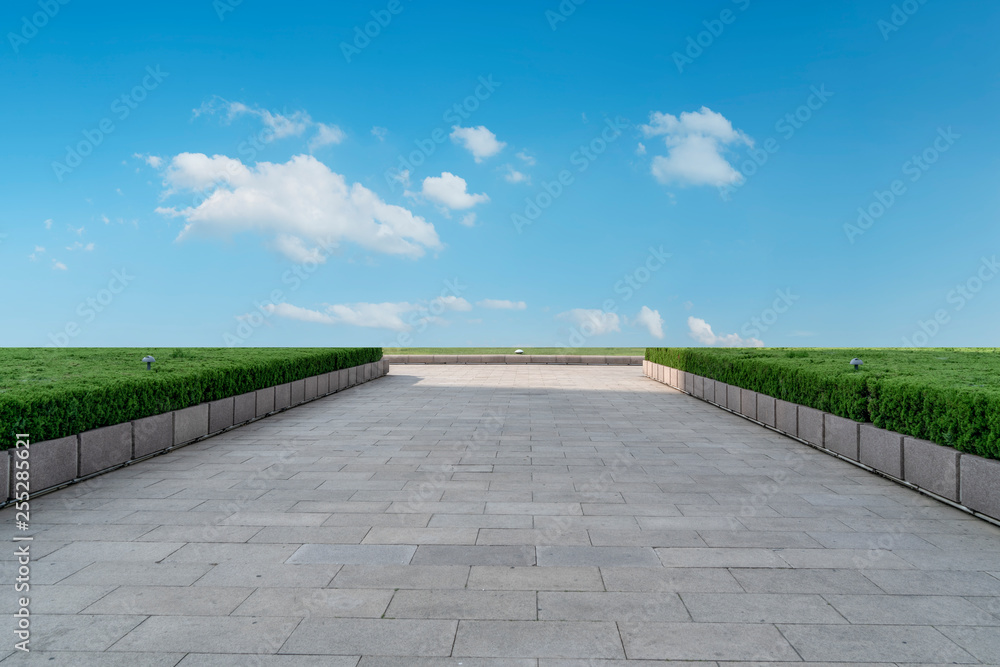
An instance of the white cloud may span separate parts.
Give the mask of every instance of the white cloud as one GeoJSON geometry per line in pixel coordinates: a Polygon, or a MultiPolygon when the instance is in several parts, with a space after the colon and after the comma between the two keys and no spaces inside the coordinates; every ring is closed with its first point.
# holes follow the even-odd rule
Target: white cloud
{"type": "Polygon", "coordinates": [[[35,245],[34,252],[28,255],[29,261],[37,261],[39,255],[44,254],[46,251],[44,247],[35,245]]]}
{"type": "MultiPolygon", "coordinates": [[[[268,135],[261,139],[265,142],[295,136],[302,136],[307,130],[315,129],[316,133],[309,142],[310,150],[333,144],[340,144],[347,135],[337,126],[314,121],[307,111],[299,110],[286,115],[238,102],[229,101],[217,96],[193,111],[195,117],[205,114],[225,113],[227,124],[240,116],[251,116],[257,118],[266,128],[268,135]]],[[[151,164],[155,169],[160,167],[151,164]]]]}
{"type": "Polygon", "coordinates": [[[661,339],[664,337],[663,328],[664,321],[657,310],[653,310],[646,306],[643,306],[633,322],[637,326],[645,327],[654,338],[661,339]]]}
{"type": "Polygon", "coordinates": [[[375,137],[380,141],[384,141],[388,133],[388,129],[384,127],[374,126],[371,130],[371,134],[375,137]]]}
{"type": "Polygon", "coordinates": [[[278,316],[301,321],[333,325],[342,324],[359,327],[387,329],[400,332],[411,331],[414,327],[430,323],[444,325],[449,323],[434,313],[450,311],[468,311],[473,307],[464,299],[452,295],[419,304],[400,302],[339,304],[329,305],[322,311],[309,309],[285,303],[264,305],[265,310],[278,316]]]}
{"type": "Polygon", "coordinates": [[[682,112],[679,117],[657,111],[650,114],[650,124],[639,127],[647,137],[663,136],[668,152],[666,156],[654,156],[651,171],[657,180],[664,184],[675,183],[682,185],[706,185],[719,186],[736,183],[742,180],[742,175],[729,163],[724,155],[727,148],[742,144],[752,146],[753,142],[748,136],[734,128],[729,120],[704,106],[697,112],[682,112]]]}
{"type": "Polygon", "coordinates": [[[281,234],[276,237],[273,242],[272,247],[286,257],[297,263],[303,264],[311,262],[317,264],[321,264],[325,262],[326,258],[322,248],[316,247],[308,248],[303,240],[296,236],[292,236],[281,234]]]}
{"type": "Polygon", "coordinates": [[[93,251],[95,247],[95,243],[91,242],[84,244],[78,241],[65,248],[70,251],[81,250],[86,251],[93,251]]]}
{"type": "Polygon", "coordinates": [[[78,236],[82,236],[85,230],[85,229],[84,225],[79,228],[74,228],[71,226],[67,225],[68,230],[73,232],[77,234],[78,236]]]}
{"type": "Polygon", "coordinates": [[[46,219],[43,223],[46,229],[51,229],[53,222],[54,221],[50,218],[51,219],[46,219]]]}
{"type": "Polygon", "coordinates": [[[177,238],[183,239],[200,234],[231,234],[250,231],[273,236],[275,245],[293,261],[300,261],[304,253],[315,252],[317,246],[349,241],[378,252],[419,257],[428,249],[440,249],[442,245],[432,224],[403,207],[388,204],[359,183],[348,184],[345,178],[311,156],[298,154],[285,163],[259,162],[251,168],[235,159],[220,155],[209,157],[203,154],[182,153],[171,160],[164,173],[167,194],[180,190],[204,191],[214,185],[219,185],[201,204],[185,208],[161,207],[155,210],[164,215],[183,218],[187,223],[177,238]]]}
{"type": "Polygon", "coordinates": [[[63,263],[54,259],[52,260],[52,269],[55,270],[67,271],[68,267],[63,263]]]}
{"type": "Polygon", "coordinates": [[[617,314],[605,312],[598,309],[573,309],[557,315],[555,318],[573,323],[586,336],[598,335],[606,333],[620,331],[620,322],[617,314]]]}
{"type": "Polygon", "coordinates": [[[435,298],[431,302],[431,311],[437,310],[467,311],[472,310],[472,306],[466,299],[455,296],[443,296],[435,298]]]}
{"type": "Polygon", "coordinates": [[[489,299],[485,299],[477,302],[478,306],[490,309],[522,310],[526,309],[526,303],[523,301],[499,300],[489,299]]]}
{"type": "Polygon", "coordinates": [[[484,126],[466,128],[456,125],[450,135],[452,141],[463,144],[465,148],[471,152],[477,163],[500,152],[507,144],[496,140],[496,135],[484,126]]]}
{"type": "Polygon", "coordinates": [[[638,155],[645,155],[647,151],[646,147],[643,143],[639,142],[636,149],[635,153],[638,155]]]}
{"type": "Polygon", "coordinates": [[[428,199],[455,210],[468,209],[479,203],[489,201],[489,197],[485,193],[477,194],[471,194],[467,192],[467,184],[464,179],[449,172],[443,172],[440,177],[427,177],[423,182],[422,194],[428,199]]]}
{"type": "Polygon", "coordinates": [[[162,165],[163,161],[161,157],[153,155],[136,153],[132,156],[143,161],[147,164],[155,169],[159,169],[162,165]]]}
{"type": "Polygon", "coordinates": [[[535,157],[531,156],[525,149],[521,151],[516,153],[516,156],[523,161],[529,166],[533,166],[537,163],[535,157]]]}
{"type": "Polygon", "coordinates": [[[694,305],[693,302],[689,301],[685,301],[683,305],[685,309],[685,310],[689,310],[693,309],[694,305]]]}
{"type": "Polygon", "coordinates": [[[688,324],[690,336],[695,340],[707,346],[732,347],[763,347],[764,343],[760,340],[755,338],[742,338],[737,334],[717,335],[713,332],[711,327],[705,320],[693,317],[688,317],[688,324]]]}
{"type": "Polygon", "coordinates": [[[309,141],[309,149],[314,150],[329,145],[340,144],[346,137],[346,133],[337,126],[323,123],[317,123],[317,132],[313,138],[309,141]]]}
{"type": "Polygon", "coordinates": [[[477,217],[475,213],[470,212],[464,215],[460,221],[463,226],[474,227],[476,223],[477,217]]]}
{"type": "Polygon", "coordinates": [[[530,177],[523,173],[518,171],[510,164],[504,165],[508,172],[504,176],[506,181],[513,184],[520,183],[530,183],[530,177]]]}

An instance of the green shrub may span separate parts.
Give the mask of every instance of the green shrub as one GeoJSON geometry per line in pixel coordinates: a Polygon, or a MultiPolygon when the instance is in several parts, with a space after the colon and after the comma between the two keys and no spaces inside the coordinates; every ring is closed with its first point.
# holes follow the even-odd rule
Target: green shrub
{"type": "Polygon", "coordinates": [[[648,348],[645,356],[648,360],[781,399],[940,444],[989,458],[1000,458],[1000,352],[996,349],[956,348],[918,349],[829,349],[733,348],[648,348]],[[848,363],[855,355],[866,362],[857,372],[848,363]]]}
{"type": "Polygon", "coordinates": [[[28,433],[35,442],[61,437],[104,426],[125,422],[316,375],[376,361],[382,358],[381,348],[185,348],[170,350],[114,348],[77,348],[73,349],[0,349],[0,450],[12,447],[17,433],[28,433]],[[139,360],[149,352],[158,360],[149,372],[139,360]]]}

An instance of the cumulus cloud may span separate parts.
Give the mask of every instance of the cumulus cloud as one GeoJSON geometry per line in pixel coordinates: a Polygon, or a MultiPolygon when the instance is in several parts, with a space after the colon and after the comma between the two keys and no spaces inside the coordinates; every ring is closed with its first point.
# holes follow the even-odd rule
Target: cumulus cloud
{"type": "Polygon", "coordinates": [[[148,154],[134,153],[132,156],[144,162],[155,169],[159,169],[163,163],[162,157],[148,154]]]}
{"type": "Polygon", "coordinates": [[[452,296],[443,296],[429,302],[419,303],[400,302],[337,304],[326,306],[324,310],[314,310],[285,303],[264,305],[264,309],[277,316],[300,321],[333,325],[341,324],[360,327],[386,329],[401,332],[409,331],[418,326],[429,323],[448,324],[438,315],[447,311],[468,311],[473,307],[464,298],[452,296]]]}
{"type": "Polygon", "coordinates": [[[682,112],[679,117],[655,111],[651,114],[649,124],[639,127],[646,137],[662,137],[668,150],[667,155],[653,157],[651,172],[658,181],[665,184],[722,186],[736,183],[742,180],[742,176],[728,161],[724,153],[741,144],[753,146],[752,140],[742,132],[733,128],[732,123],[723,116],[703,106],[698,112],[682,112]]]}
{"type": "Polygon", "coordinates": [[[184,208],[160,207],[155,210],[166,216],[181,218],[187,222],[177,239],[207,234],[226,235],[243,232],[254,232],[274,237],[271,244],[292,260],[299,261],[320,248],[347,241],[377,252],[415,257],[422,256],[427,249],[438,249],[442,247],[434,226],[405,208],[382,201],[375,193],[358,183],[348,184],[344,177],[309,155],[297,155],[285,163],[260,162],[251,167],[221,154],[210,157],[200,153],[182,153],[172,158],[163,173],[167,194],[182,190],[204,191],[217,186],[207,199],[197,205],[184,208]]]}
{"type": "Polygon", "coordinates": [[[523,301],[499,300],[491,299],[485,299],[477,302],[478,306],[490,309],[522,310],[526,309],[526,303],[523,301]]]}
{"type": "Polygon", "coordinates": [[[464,226],[470,227],[474,227],[476,223],[477,217],[475,213],[468,213],[461,218],[460,223],[464,226]]]}
{"type": "Polygon", "coordinates": [[[639,142],[635,151],[636,155],[645,155],[647,151],[646,147],[643,143],[639,142]]]}
{"type": "Polygon", "coordinates": [[[47,251],[43,246],[39,246],[35,245],[34,252],[28,255],[29,261],[37,261],[39,255],[43,254],[47,251]]]}
{"type": "Polygon", "coordinates": [[[55,270],[67,271],[68,267],[63,263],[57,260],[53,259],[52,262],[52,269],[55,270]]]}
{"type": "Polygon", "coordinates": [[[467,190],[467,184],[464,179],[449,172],[443,172],[440,177],[427,177],[423,182],[422,195],[430,200],[443,205],[450,209],[459,210],[471,208],[477,204],[489,201],[489,197],[485,193],[477,194],[470,194],[467,190]]]}
{"type": "Polygon", "coordinates": [[[65,248],[70,251],[81,250],[87,252],[95,250],[95,244],[91,242],[84,244],[78,241],[65,248]]]}
{"type": "Polygon", "coordinates": [[[525,149],[516,153],[516,156],[523,161],[527,166],[533,166],[537,163],[535,157],[530,155],[525,149]]]}
{"type": "Polygon", "coordinates": [[[598,335],[613,332],[620,332],[620,323],[619,316],[614,313],[610,313],[597,309],[573,309],[556,315],[557,319],[569,322],[574,325],[586,336],[598,335]]]}
{"type": "Polygon", "coordinates": [[[644,305],[632,323],[636,326],[645,327],[654,338],[661,339],[664,337],[663,328],[664,321],[657,310],[653,310],[644,305]]]}
{"type": "Polygon", "coordinates": [[[54,221],[50,218],[51,219],[46,219],[43,223],[46,229],[51,229],[53,222],[54,221]]]}
{"type": "Polygon", "coordinates": [[[371,130],[372,136],[376,137],[380,142],[385,140],[388,133],[388,129],[384,127],[378,126],[373,126],[371,130]]]}
{"type": "Polygon", "coordinates": [[[505,147],[507,143],[497,141],[496,135],[484,126],[472,127],[467,128],[456,125],[452,129],[450,136],[453,142],[462,144],[473,156],[477,163],[498,153],[505,147]]]}
{"type": "MultiPolygon", "coordinates": [[[[303,135],[310,130],[316,130],[309,142],[310,149],[341,143],[347,135],[337,126],[314,121],[307,111],[299,110],[286,115],[238,102],[232,101],[216,96],[192,112],[195,117],[205,114],[224,114],[227,124],[242,116],[250,116],[259,120],[266,129],[267,135],[263,140],[268,141],[303,135]]],[[[150,165],[157,169],[157,165],[150,165]]]]}
{"type": "Polygon", "coordinates": [[[515,184],[518,183],[530,183],[530,178],[525,174],[516,170],[512,165],[508,164],[504,166],[508,172],[504,175],[504,179],[509,183],[515,184]]]}
{"type": "Polygon", "coordinates": [[[705,320],[689,316],[688,323],[690,336],[698,342],[708,346],[729,347],[763,347],[764,343],[760,339],[752,338],[745,339],[736,334],[718,335],[714,333],[711,327],[705,320]]]}
{"type": "Polygon", "coordinates": [[[309,150],[315,150],[325,146],[339,144],[346,138],[346,133],[337,126],[323,123],[317,123],[317,133],[309,140],[309,150]]]}

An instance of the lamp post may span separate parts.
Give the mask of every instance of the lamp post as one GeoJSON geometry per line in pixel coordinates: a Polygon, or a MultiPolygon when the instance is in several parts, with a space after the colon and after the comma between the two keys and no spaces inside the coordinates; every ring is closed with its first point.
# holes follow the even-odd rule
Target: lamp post
{"type": "Polygon", "coordinates": [[[147,355],[141,360],[147,364],[147,370],[151,370],[151,363],[156,361],[155,358],[150,355],[147,355]]]}
{"type": "Polygon", "coordinates": [[[850,362],[856,372],[859,368],[864,362],[861,359],[857,358],[853,358],[850,362]]]}

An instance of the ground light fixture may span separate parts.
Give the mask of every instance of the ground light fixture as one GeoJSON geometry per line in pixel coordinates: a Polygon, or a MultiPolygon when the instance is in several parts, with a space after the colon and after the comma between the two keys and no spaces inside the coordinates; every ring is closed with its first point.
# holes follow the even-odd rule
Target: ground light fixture
{"type": "Polygon", "coordinates": [[[861,359],[857,358],[853,358],[850,362],[856,372],[859,368],[864,362],[861,359]]]}
{"type": "Polygon", "coordinates": [[[523,350],[521,349],[516,349],[514,353],[519,355],[522,354],[523,354],[523,350]]]}
{"type": "Polygon", "coordinates": [[[156,361],[154,357],[150,355],[147,355],[141,360],[147,364],[147,370],[151,370],[151,363],[156,361]]]}

